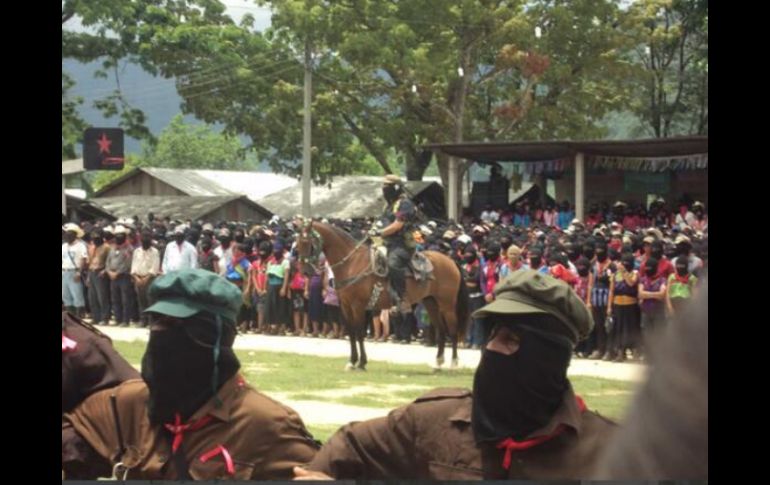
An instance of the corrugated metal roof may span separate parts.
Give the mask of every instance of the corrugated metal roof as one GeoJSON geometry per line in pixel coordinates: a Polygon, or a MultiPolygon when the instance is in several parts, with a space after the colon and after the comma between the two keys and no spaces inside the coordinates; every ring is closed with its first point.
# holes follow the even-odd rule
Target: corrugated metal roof
{"type": "Polygon", "coordinates": [[[191,196],[213,196],[239,194],[245,195],[255,201],[270,194],[298,184],[297,180],[287,176],[269,173],[234,171],[198,170],[157,168],[142,168],[141,170],[191,196]]]}
{"type": "Polygon", "coordinates": [[[424,146],[434,151],[479,162],[512,161],[520,162],[545,161],[574,157],[578,153],[583,153],[587,156],[640,157],[674,157],[708,153],[708,136],[689,136],[665,138],[629,140],[564,140],[542,141],[500,142],[473,142],[463,143],[429,144],[424,146]]]}
{"type": "Polygon", "coordinates": [[[137,215],[142,216],[150,212],[154,213],[158,217],[169,217],[173,219],[199,219],[216,210],[222,206],[232,201],[241,199],[246,203],[253,206],[257,211],[264,212],[267,218],[269,211],[242,195],[234,194],[235,195],[205,196],[123,196],[92,199],[88,201],[119,218],[130,217],[137,215]]]}
{"type": "MultiPolygon", "coordinates": [[[[373,217],[381,215],[385,206],[385,202],[382,196],[382,177],[356,176],[346,176],[344,177],[335,177],[331,183],[321,186],[311,185],[311,216],[318,217],[352,218],[373,217]]],[[[302,192],[301,186],[287,188],[263,198],[257,202],[272,212],[286,218],[301,214],[302,192]]],[[[415,181],[406,183],[407,188],[412,194],[417,195],[435,182],[431,181],[415,181]]]]}

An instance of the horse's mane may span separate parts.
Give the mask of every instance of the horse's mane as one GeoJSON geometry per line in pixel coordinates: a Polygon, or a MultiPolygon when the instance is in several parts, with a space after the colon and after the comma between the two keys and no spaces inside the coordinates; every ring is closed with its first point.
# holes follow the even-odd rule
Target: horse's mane
{"type": "Polygon", "coordinates": [[[346,241],[354,245],[359,243],[346,231],[338,227],[331,224],[322,224],[329,228],[333,232],[339,236],[346,241]]]}

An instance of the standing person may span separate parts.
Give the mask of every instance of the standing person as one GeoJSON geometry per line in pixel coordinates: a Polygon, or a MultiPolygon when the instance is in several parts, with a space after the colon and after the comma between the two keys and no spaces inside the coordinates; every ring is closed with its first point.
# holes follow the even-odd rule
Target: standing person
{"type": "Polygon", "coordinates": [[[529,265],[530,269],[534,270],[544,275],[549,274],[550,269],[548,265],[544,263],[542,255],[542,250],[538,245],[528,251],[529,255],[529,265]]]}
{"type": "Polygon", "coordinates": [[[341,321],[340,316],[339,300],[335,288],[334,274],[327,260],[324,273],[323,284],[323,293],[326,322],[323,328],[324,338],[339,338],[342,336],[340,326],[341,321]]]}
{"type": "Polygon", "coordinates": [[[688,268],[688,272],[697,275],[703,267],[703,263],[702,259],[692,253],[692,245],[691,240],[686,236],[681,234],[675,239],[674,243],[676,246],[677,255],[671,262],[675,268],[677,264],[677,261],[682,260],[687,261],[688,268]]]}
{"type": "Polygon", "coordinates": [[[390,309],[383,309],[377,313],[376,310],[373,316],[373,339],[377,342],[387,342],[390,335],[390,309]]]}
{"type": "Polygon", "coordinates": [[[65,240],[62,245],[62,298],[67,310],[81,318],[85,316],[85,302],[83,284],[81,275],[88,262],[88,250],[82,239],[84,233],[78,225],[73,223],[67,223],[62,228],[65,240]]]}
{"type": "Polygon", "coordinates": [[[632,254],[626,252],[621,258],[621,264],[617,266],[617,270],[610,281],[609,303],[607,313],[613,317],[614,323],[609,336],[611,344],[611,351],[614,355],[614,362],[622,362],[626,360],[626,350],[631,348],[636,356],[640,323],[640,312],[638,302],[638,273],[634,269],[634,259],[632,254]]]}
{"type": "Polygon", "coordinates": [[[249,271],[249,282],[247,290],[252,296],[252,301],[257,314],[257,326],[254,333],[267,333],[265,322],[265,311],[267,296],[267,263],[272,252],[272,245],[269,240],[264,240],[259,244],[258,251],[258,257],[251,263],[251,267],[249,271]]]}
{"type": "Polygon", "coordinates": [[[679,227],[680,230],[686,227],[691,225],[695,220],[695,216],[690,210],[686,202],[682,202],[679,207],[679,213],[675,216],[674,220],[674,224],[679,227]]]}
{"type": "Polygon", "coordinates": [[[106,262],[111,246],[104,242],[102,230],[98,229],[92,232],[91,241],[91,245],[89,249],[88,277],[89,295],[92,318],[93,325],[106,325],[109,321],[111,312],[110,303],[110,286],[109,279],[106,273],[106,262]]]}
{"type": "Polygon", "coordinates": [[[291,262],[290,279],[290,293],[292,308],[292,314],[294,326],[293,336],[306,336],[308,328],[308,302],[305,295],[307,287],[307,278],[303,275],[300,261],[297,259],[291,262]]]}
{"type": "Polygon", "coordinates": [[[198,267],[216,274],[220,274],[219,257],[213,247],[213,240],[204,230],[204,235],[198,243],[198,267]]]}
{"type": "Polygon", "coordinates": [[[528,265],[524,264],[521,259],[522,249],[512,243],[507,249],[506,253],[507,257],[504,264],[501,268],[500,273],[500,279],[504,279],[514,271],[530,269],[528,265]]]}
{"type": "Polygon", "coordinates": [[[165,274],[183,269],[193,269],[197,268],[198,260],[197,253],[194,246],[185,239],[185,231],[183,226],[178,226],[174,229],[173,236],[174,241],[167,244],[164,253],[162,263],[162,272],[165,274]]]}
{"type": "Polygon", "coordinates": [[[318,265],[313,268],[313,274],[308,278],[306,278],[305,299],[308,303],[308,315],[312,328],[312,334],[313,338],[318,338],[321,324],[324,320],[323,309],[323,277],[326,262],[325,255],[321,254],[318,261],[318,265]]]}
{"type": "Polygon", "coordinates": [[[641,275],[639,285],[639,296],[641,312],[641,324],[643,335],[643,341],[645,344],[651,341],[651,337],[657,335],[662,329],[665,322],[665,311],[666,293],[667,287],[666,282],[666,278],[657,274],[657,260],[651,257],[648,262],[645,273],[641,275]]]}
{"type": "MultiPolygon", "coordinates": [[[[589,291],[590,283],[589,285],[591,264],[585,256],[580,256],[576,262],[577,280],[574,289],[580,300],[584,303],[589,311],[591,307],[591,300],[589,291]]],[[[581,358],[590,356],[594,349],[591,347],[592,343],[589,339],[585,339],[576,346],[576,355],[581,358]]]]}
{"type": "Polygon", "coordinates": [[[289,275],[290,271],[289,260],[285,257],[283,245],[280,241],[276,241],[273,247],[273,255],[268,259],[266,271],[268,276],[267,293],[267,299],[265,307],[265,322],[269,327],[271,334],[276,335],[286,324],[288,320],[288,308],[289,302],[288,297],[289,275]]]}
{"type": "MultiPolygon", "coordinates": [[[[480,265],[475,249],[471,244],[467,244],[463,256],[463,261],[462,272],[469,296],[469,311],[472,313],[484,306],[484,294],[480,287],[481,276],[480,265]]],[[[471,318],[470,327],[467,332],[465,344],[466,348],[472,348],[479,349],[483,341],[483,323],[482,319],[471,318]]],[[[426,331],[431,332],[429,327],[426,331]]]]}
{"type": "Polygon", "coordinates": [[[611,262],[608,256],[608,247],[603,243],[599,243],[595,249],[595,259],[589,275],[588,290],[590,302],[587,306],[594,319],[595,325],[590,339],[593,350],[588,358],[610,360],[610,350],[605,323],[608,315],[609,296],[612,273],[610,268],[611,262]]]}
{"type": "Polygon", "coordinates": [[[705,208],[702,202],[696,201],[692,207],[695,217],[691,225],[694,230],[700,232],[707,230],[708,226],[708,217],[705,212],[705,208]]]}
{"type": "Polygon", "coordinates": [[[675,273],[670,275],[667,282],[666,301],[667,308],[671,316],[678,316],[683,310],[685,306],[695,295],[698,278],[690,272],[686,259],[679,257],[675,259],[675,273]]]}
{"type": "Polygon", "coordinates": [[[222,277],[225,274],[227,265],[231,262],[233,249],[232,246],[232,238],[229,229],[225,228],[221,228],[218,233],[218,238],[219,244],[214,250],[219,262],[219,273],[222,277]]]}
{"type": "MultiPolygon", "coordinates": [[[[502,261],[500,261],[500,253],[501,249],[499,243],[493,239],[487,242],[483,255],[483,259],[479,267],[480,281],[480,288],[486,303],[490,303],[494,300],[495,296],[494,288],[500,280],[500,273],[502,265],[502,261]]],[[[487,328],[482,325],[482,340],[478,345],[483,346],[487,340],[491,329],[487,328]]]]}
{"type": "Polygon", "coordinates": [[[554,207],[553,203],[548,203],[547,208],[543,215],[543,221],[547,227],[556,227],[558,224],[558,214],[554,207]]]}
{"type": "Polygon", "coordinates": [[[575,218],[575,214],[573,210],[571,210],[570,205],[568,201],[564,201],[558,214],[557,219],[557,225],[560,229],[565,230],[568,228],[571,222],[575,218]]]}
{"type": "Polygon", "coordinates": [[[137,299],[138,307],[140,314],[141,326],[146,327],[150,324],[146,315],[142,313],[150,304],[148,296],[148,291],[151,284],[160,273],[160,256],[158,250],[152,246],[152,234],[148,229],[141,232],[141,246],[133,251],[131,267],[131,275],[137,299]]]}
{"type": "Polygon", "coordinates": [[[248,328],[248,307],[251,303],[247,290],[245,282],[248,282],[248,273],[251,265],[246,257],[246,246],[242,243],[236,243],[233,248],[233,257],[226,270],[225,279],[236,286],[241,291],[242,299],[240,308],[236,317],[236,323],[241,332],[245,332],[248,328]]]}
{"type": "Polygon", "coordinates": [[[131,311],[134,292],[130,274],[133,255],[133,249],[127,240],[127,230],[119,225],[114,231],[115,241],[106,262],[106,270],[110,280],[111,297],[115,320],[118,326],[128,327],[131,316],[131,311]]]}

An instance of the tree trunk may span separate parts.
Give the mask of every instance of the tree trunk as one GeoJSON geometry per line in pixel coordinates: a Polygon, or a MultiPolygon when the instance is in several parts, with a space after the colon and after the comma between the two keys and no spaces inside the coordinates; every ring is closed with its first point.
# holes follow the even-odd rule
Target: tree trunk
{"type": "Polygon", "coordinates": [[[408,181],[421,181],[425,172],[429,166],[433,156],[433,152],[430,150],[419,150],[416,155],[408,154],[406,160],[406,177],[408,181]]]}

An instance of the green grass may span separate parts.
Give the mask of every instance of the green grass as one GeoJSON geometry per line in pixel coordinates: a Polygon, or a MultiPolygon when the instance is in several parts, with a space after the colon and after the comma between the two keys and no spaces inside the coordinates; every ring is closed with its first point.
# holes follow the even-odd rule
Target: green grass
{"type": "MultiPolygon", "coordinates": [[[[474,370],[464,369],[434,373],[427,365],[408,365],[383,362],[369,362],[367,372],[345,372],[343,369],[347,361],[346,357],[332,358],[274,352],[239,350],[235,352],[241,362],[243,372],[248,382],[258,389],[268,394],[274,393],[293,401],[306,400],[365,407],[390,409],[409,403],[430,389],[441,387],[453,387],[472,388],[474,370]]],[[[581,395],[590,409],[614,420],[622,418],[635,387],[634,383],[621,381],[573,375],[570,379],[577,394],[581,395]]],[[[128,361],[138,367],[147,344],[140,341],[129,342],[115,341],[115,347],[128,361]]],[[[325,441],[338,426],[307,424],[316,437],[325,441]]]]}

